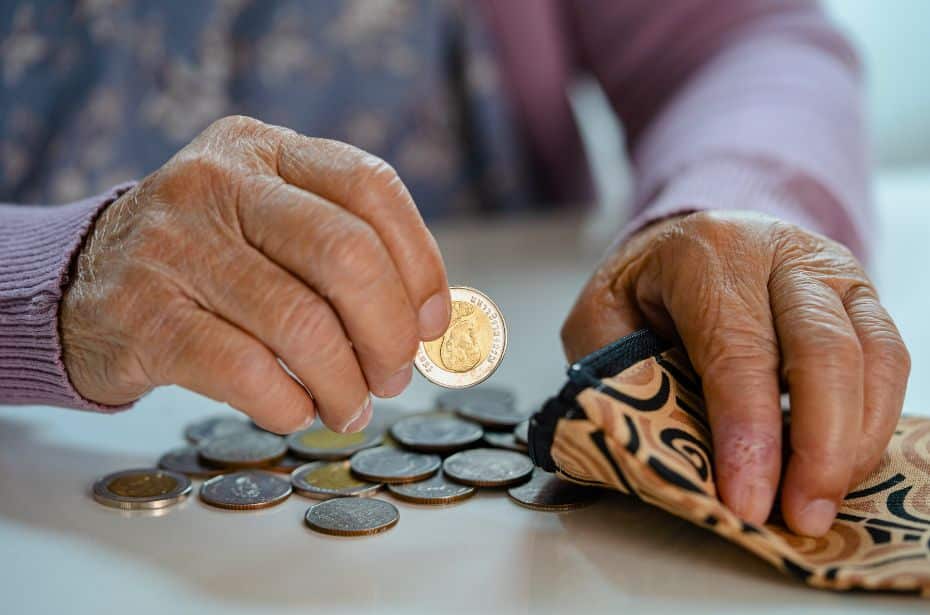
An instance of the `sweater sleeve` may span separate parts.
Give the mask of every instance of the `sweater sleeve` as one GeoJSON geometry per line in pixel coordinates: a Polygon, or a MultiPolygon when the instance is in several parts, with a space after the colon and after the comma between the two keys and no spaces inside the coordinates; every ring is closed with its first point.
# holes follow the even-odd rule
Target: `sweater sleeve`
{"type": "Polygon", "coordinates": [[[0,404],[23,404],[50,405],[104,412],[126,408],[103,406],[83,398],[74,390],[64,367],[58,325],[60,303],[72,260],[99,212],[131,186],[117,186],[105,194],[63,206],[17,206],[0,204],[0,404]]]}
{"type": "Polygon", "coordinates": [[[627,235],[651,222],[675,214],[708,209],[747,209],[765,212],[834,238],[865,258],[874,230],[860,68],[855,52],[815,3],[799,0],[696,0],[688,2],[655,2],[651,0],[630,0],[623,2],[599,1],[570,3],[577,47],[582,62],[597,76],[626,129],[634,167],[634,218],[625,231],[627,235]]]}

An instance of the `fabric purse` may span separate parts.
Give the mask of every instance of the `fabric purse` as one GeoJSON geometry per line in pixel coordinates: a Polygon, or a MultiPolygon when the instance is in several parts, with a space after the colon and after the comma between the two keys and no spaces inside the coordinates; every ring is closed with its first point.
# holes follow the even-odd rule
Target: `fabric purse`
{"type": "Polygon", "coordinates": [[[854,589],[911,592],[930,598],[930,418],[902,417],[878,469],[846,496],[836,521],[826,536],[817,539],[794,535],[776,518],[761,527],[741,520],[720,502],[715,486],[710,433],[699,380],[682,349],[667,345],[651,332],[643,329],[601,349],[568,368],[569,382],[531,420],[529,434],[530,457],[543,469],[577,483],[605,487],[629,494],[733,541],[787,573],[815,587],[842,590],[854,589]]]}

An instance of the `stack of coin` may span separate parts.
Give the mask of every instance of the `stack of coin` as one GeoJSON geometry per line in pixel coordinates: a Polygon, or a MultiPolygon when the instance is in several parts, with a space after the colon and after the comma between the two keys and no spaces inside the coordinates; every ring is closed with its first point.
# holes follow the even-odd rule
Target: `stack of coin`
{"type": "Polygon", "coordinates": [[[514,503],[537,510],[564,511],[591,503],[599,490],[567,483],[534,467],[526,453],[529,412],[519,409],[512,391],[488,386],[473,387],[489,377],[500,365],[507,345],[507,329],[498,307],[483,293],[466,287],[451,287],[452,315],[450,327],[441,338],[421,344],[414,364],[424,377],[449,389],[438,397],[435,409],[412,415],[387,405],[381,413],[377,404],[371,425],[357,434],[336,433],[318,425],[285,437],[266,431],[250,421],[230,415],[213,416],[187,426],[183,434],[192,445],[170,450],[159,459],[158,468],[129,470],[105,476],[93,484],[92,495],[100,504],[125,510],[162,509],[184,500],[193,490],[191,479],[205,479],[199,490],[200,499],[211,507],[247,511],[279,505],[293,493],[318,500],[304,515],[304,523],[314,531],[337,536],[371,535],[385,531],[397,524],[400,512],[392,503],[371,497],[386,485],[388,494],[402,502],[439,506],[463,501],[483,488],[506,488],[514,503]]]}

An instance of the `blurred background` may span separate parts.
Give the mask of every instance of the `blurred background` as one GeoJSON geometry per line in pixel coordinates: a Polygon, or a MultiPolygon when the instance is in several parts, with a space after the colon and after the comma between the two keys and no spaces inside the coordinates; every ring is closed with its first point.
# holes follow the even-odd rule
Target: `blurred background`
{"type": "MultiPolygon", "coordinates": [[[[858,46],[867,74],[869,119],[872,127],[876,173],[874,187],[881,237],[869,267],[879,287],[883,301],[898,323],[912,354],[912,373],[905,410],[930,414],[930,320],[927,316],[930,303],[930,196],[930,81],[927,77],[927,67],[930,62],[930,0],[824,0],[824,6],[858,46]]],[[[592,161],[601,204],[599,214],[588,226],[588,232],[602,246],[610,232],[627,216],[622,204],[629,189],[629,174],[617,174],[616,169],[625,166],[619,128],[598,87],[592,82],[579,83],[572,99],[592,161]]]]}

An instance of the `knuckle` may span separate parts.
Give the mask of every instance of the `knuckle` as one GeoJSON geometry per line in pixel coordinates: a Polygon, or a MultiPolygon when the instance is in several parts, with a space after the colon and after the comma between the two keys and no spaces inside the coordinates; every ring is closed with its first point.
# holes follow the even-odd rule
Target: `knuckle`
{"type": "Polygon", "coordinates": [[[260,399],[274,392],[273,388],[279,386],[279,376],[277,363],[269,359],[267,352],[257,345],[244,348],[232,349],[227,353],[223,353],[228,357],[229,363],[228,367],[230,375],[229,384],[238,399],[251,400],[260,399]]]}
{"type": "Polygon", "coordinates": [[[259,120],[245,115],[229,115],[216,120],[204,131],[208,134],[215,134],[219,133],[223,134],[240,135],[249,133],[262,128],[266,125],[259,120]]]}

